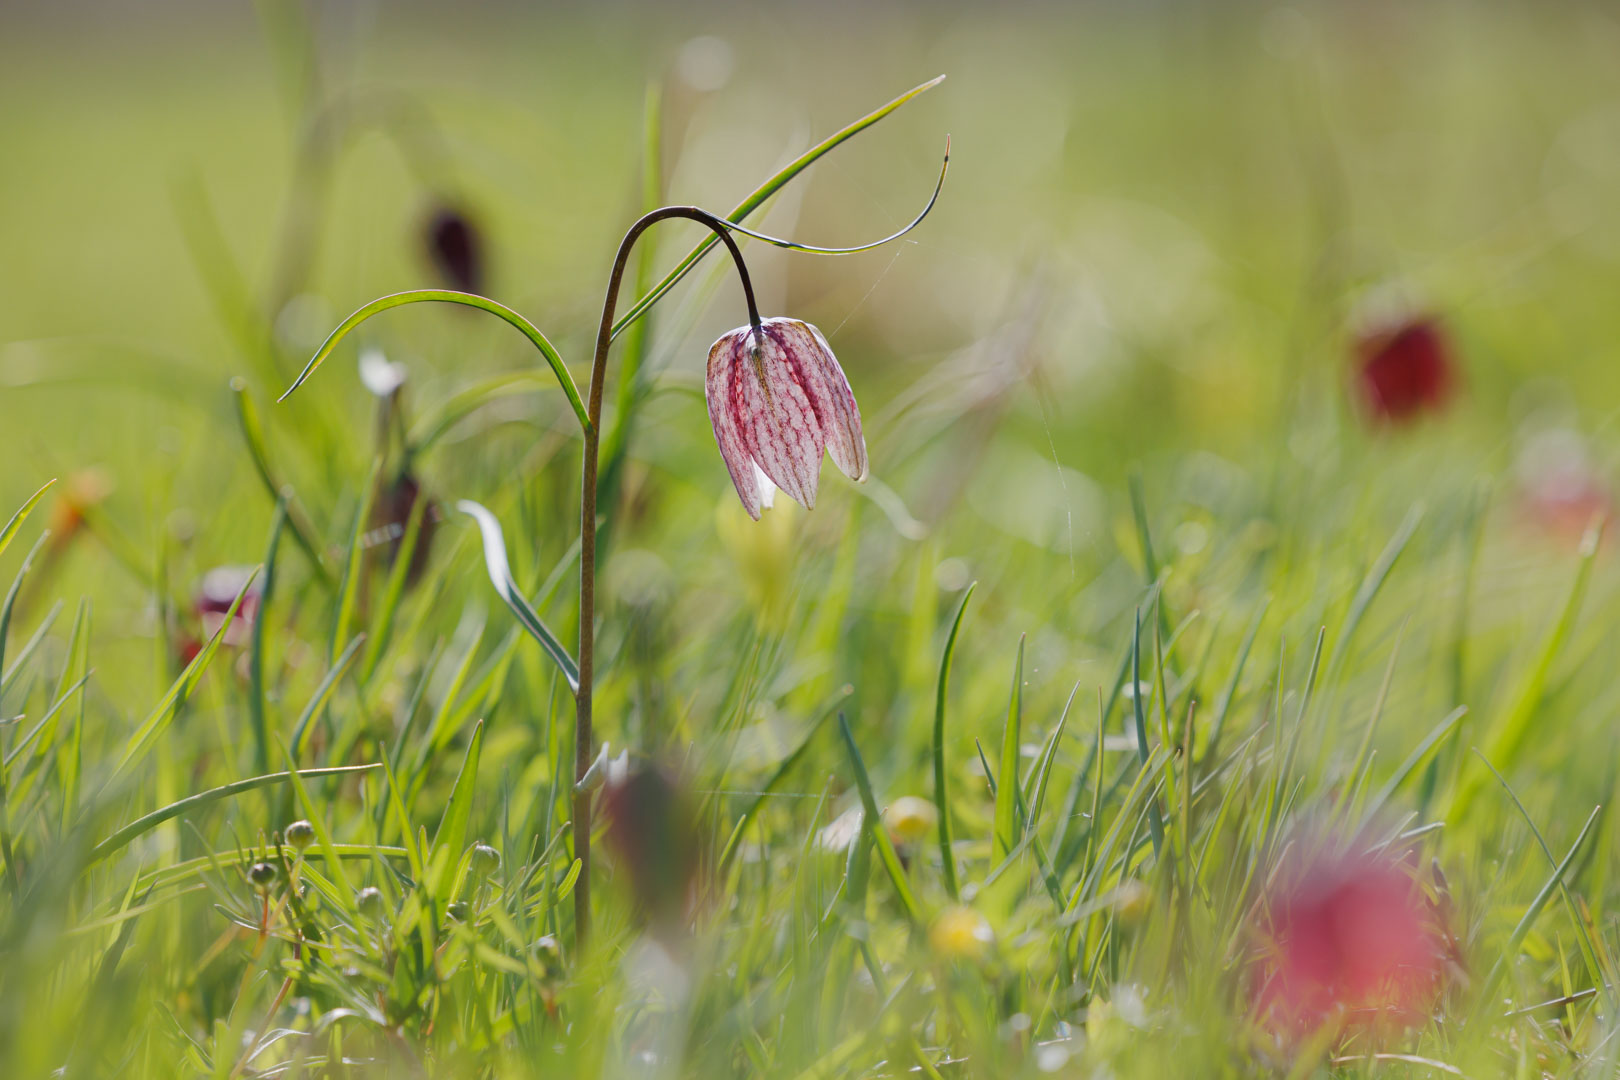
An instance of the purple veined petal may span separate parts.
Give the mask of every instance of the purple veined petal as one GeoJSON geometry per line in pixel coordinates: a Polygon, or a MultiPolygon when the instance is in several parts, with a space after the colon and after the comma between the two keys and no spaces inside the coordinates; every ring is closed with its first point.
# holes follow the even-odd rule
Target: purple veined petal
{"type": "Polygon", "coordinates": [[[730,401],[737,407],[736,421],[758,466],[778,487],[808,509],[814,507],[825,437],[819,420],[782,346],[767,333],[756,342],[746,326],[727,336],[735,358],[729,366],[730,401]]]}
{"type": "Polygon", "coordinates": [[[706,400],[713,430],[721,455],[743,506],[754,520],[759,520],[762,506],[768,506],[758,481],[759,469],[752,456],[746,431],[740,422],[740,409],[736,390],[738,374],[749,375],[738,371],[738,335],[748,336],[750,330],[746,327],[722,336],[710,350],[706,372],[706,400]]]}
{"type": "Polygon", "coordinates": [[[820,422],[827,450],[836,465],[853,480],[863,481],[868,474],[868,460],[859,410],[847,380],[828,343],[818,328],[802,321],[788,318],[773,318],[764,323],[765,332],[780,344],[791,362],[808,399],[820,422]]]}

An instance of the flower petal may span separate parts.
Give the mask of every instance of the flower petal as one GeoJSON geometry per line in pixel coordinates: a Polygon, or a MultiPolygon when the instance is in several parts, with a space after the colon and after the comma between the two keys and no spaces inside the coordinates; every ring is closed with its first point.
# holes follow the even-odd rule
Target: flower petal
{"type": "Polygon", "coordinates": [[[779,344],[790,361],[821,426],[827,451],[841,471],[856,481],[864,480],[868,474],[868,460],[859,410],[846,378],[824,336],[814,325],[790,318],[772,318],[762,324],[766,334],[779,344]]]}
{"type": "Polygon", "coordinates": [[[736,340],[739,334],[747,338],[749,327],[723,335],[712,347],[708,359],[706,377],[706,399],[712,427],[720,452],[743,506],[754,520],[759,520],[762,504],[768,505],[763,498],[758,478],[759,469],[752,456],[747,435],[740,422],[741,406],[735,391],[738,358],[741,354],[736,340]]]}
{"type": "Polygon", "coordinates": [[[781,489],[808,509],[814,506],[825,442],[822,426],[782,346],[768,334],[756,341],[746,326],[728,336],[733,348],[730,379],[730,400],[738,406],[737,421],[747,440],[747,447],[762,470],[781,489]]]}
{"type": "Polygon", "coordinates": [[[757,465],[753,463],[753,468],[758,487],[758,491],[761,504],[764,509],[771,509],[774,505],[774,497],[777,487],[757,465]]]}

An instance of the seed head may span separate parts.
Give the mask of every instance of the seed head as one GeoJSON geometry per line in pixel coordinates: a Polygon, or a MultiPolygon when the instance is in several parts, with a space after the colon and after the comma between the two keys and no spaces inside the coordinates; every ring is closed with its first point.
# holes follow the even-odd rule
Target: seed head
{"type": "Polygon", "coordinates": [[[368,917],[375,918],[382,914],[384,899],[380,889],[374,886],[368,886],[361,889],[356,895],[356,904],[360,913],[368,917]]]}
{"type": "Polygon", "coordinates": [[[248,871],[248,878],[252,885],[261,891],[267,891],[278,879],[280,875],[280,869],[278,865],[272,862],[255,862],[248,871]]]}
{"type": "Polygon", "coordinates": [[[491,846],[484,843],[477,843],[472,849],[470,865],[471,872],[478,877],[487,877],[499,871],[502,864],[501,854],[491,846]]]}
{"type": "Polygon", "coordinates": [[[300,819],[288,825],[284,832],[284,838],[288,844],[301,853],[308,849],[317,837],[312,823],[307,820],[300,819]]]}

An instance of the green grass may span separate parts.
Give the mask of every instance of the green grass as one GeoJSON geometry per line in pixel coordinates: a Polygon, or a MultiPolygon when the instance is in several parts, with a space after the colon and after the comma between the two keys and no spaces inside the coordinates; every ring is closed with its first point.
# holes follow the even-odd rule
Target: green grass
{"type": "MultiPolygon", "coordinates": [[[[1611,542],[1555,530],[1528,503],[1522,448],[1548,427],[1579,432],[1605,487],[1613,482],[1620,363],[1609,16],[1584,5],[954,11],[642,13],[629,31],[608,14],[390,11],[360,32],[293,4],[77,19],[34,9],[0,14],[0,586],[0,1076],[1605,1076],[1619,1065],[1615,690],[1608,659],[1620,598],[1611,542]],[[689,201],[812,245],[852,244],[902,226],[933,179],[946,130],[954,158],[937,210],[899,245],[835,260],[744,244],[767,315],[795,314],[826,329],[863,407],[874,482],[857,487],[826,467],[815,512],[780,503],[756,526],[737,504],[705,419],[699,371],[710,340],[744,320],[726,265],[710,256],[619,337],[606,399],[595,709],[598,741],[679,776],[693,820],[657,851],[698,850],[696,905],[674,934],[653,916],[598,814],[589,951],[574,939],[572,643],[577,640],[579,424],[549,362],[586,388],[590,341],[614,243],[648,204],[689,201]],[[1388,1031],[1283,1039],[1252,1007],[1256,915],[1279,864],[1324,834],[1401,852],[1448,923],[1457,961],[1427,1022],[1388,1031]],[[1348,329],[1371,288],[1396,279],[1422,296],[1456,338],[1465,387],[1448,412],[1403,430],[1369,429],[1347,396],[1348,329]],[[274,403],[346,314],[380,296],[440,285],[418,251],[424,206],[457,198],[485,225],[493,298],[534,334],[448,304],[411,304],[357,326],[294,397],[274,403]],[[204,572],[255,565],[265,598],[247,641],[205,628],[192,603],[204,572]],[[748,195],[828,135],[942,70],[950,77],[760,200],[748,195]],[[678,84],[673,57],[698,32],[734,42],[736,76],[709,94],[678,84]],[[294,164],[311,118],[352,108],[411,117],[294,164]],[[406,472],[433,498],[396,547],[374,534],[371,510],[406,472]],[[376,345],[411,372],[397,405],[385,408],[353,376],[359,346],[376,345]],[[903,795],[932,801],[937,818],[919,840],[894,840],[876,818],[903,795]],[[992,943],[951,951],[959,903],[989,925],[992,943]],[[302,852],[279,839],[300,818],[316,833],[302,852]]],[[[632,262],[625,313],[703,237],[670,224],[632,262]]]]}

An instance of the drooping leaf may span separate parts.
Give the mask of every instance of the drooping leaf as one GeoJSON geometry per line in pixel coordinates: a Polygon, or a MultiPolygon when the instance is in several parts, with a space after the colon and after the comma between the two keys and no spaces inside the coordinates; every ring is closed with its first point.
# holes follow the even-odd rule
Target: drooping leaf
{"type": "Polygon", "coordinates": [[[528,604],[511,576],[504,545],[504,537],[498,520],[483,506],[471,500],[460,500],[456,507],[477,521],[482,535],[486,565],[491,581],[497,592],[517,617],[520,623],[561,670],[571,690],[577,694],[579,687],[579,669],[568,650],[528,604]]]}

